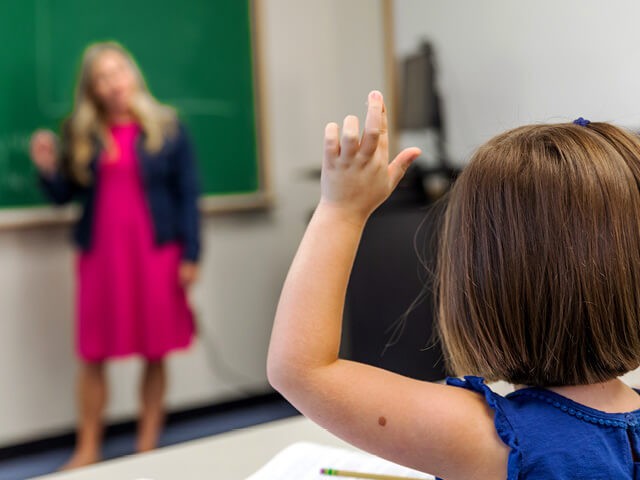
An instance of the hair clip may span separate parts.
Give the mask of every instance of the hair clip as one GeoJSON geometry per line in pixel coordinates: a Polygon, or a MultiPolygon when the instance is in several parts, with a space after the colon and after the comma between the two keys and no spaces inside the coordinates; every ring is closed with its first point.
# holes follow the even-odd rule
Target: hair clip
{"type": "Polygon", "coordinates": [[[573,121],[573,125],[574,124],[584,127],[591,123],[589,120],[582,118],[584,117],[580,117],[573,121]]]}

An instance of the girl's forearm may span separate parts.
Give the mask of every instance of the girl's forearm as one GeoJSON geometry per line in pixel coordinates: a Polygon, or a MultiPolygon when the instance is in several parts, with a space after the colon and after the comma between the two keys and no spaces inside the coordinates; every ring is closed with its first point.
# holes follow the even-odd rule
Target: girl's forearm
{"type": "Polygon", "coordinates": [[[315,368],[326,366],[337,360],[339,351],[344,303],[348,281],[366,219],[337,207],[321,202],[311,220],[288,274],[280,299],[277,311],[269,350],[268,373],[270,381],[280,389],[288,383],[306,375],[315,368]]]}

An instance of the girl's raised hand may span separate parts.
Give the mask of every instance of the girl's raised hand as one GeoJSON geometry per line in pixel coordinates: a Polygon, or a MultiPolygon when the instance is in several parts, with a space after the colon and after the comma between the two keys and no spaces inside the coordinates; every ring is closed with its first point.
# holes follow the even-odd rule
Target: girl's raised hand
{"type": "Polygon", "coordinates": [[[400,152],[389,164],[387,117],[383,98],[381,92],[373,91],[368,96],[368,110],[363,134],[361,139],[357,116],[349,115],[344,119],[341,138],[337,123],[329,123],[325,129],[321,187],[321,204],[341,210],[346,216],[358,221],[365,221],[380,204],[385,201],[396,187],[413,160],[419,156],[421,152],[419,148],[408,148],[400,152]]]}

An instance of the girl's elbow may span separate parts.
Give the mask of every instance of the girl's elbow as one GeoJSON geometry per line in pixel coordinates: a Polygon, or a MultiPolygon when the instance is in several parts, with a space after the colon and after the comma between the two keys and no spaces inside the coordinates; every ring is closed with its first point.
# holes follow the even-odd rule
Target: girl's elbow
{"type": "Polygon", "coordinates": [[[275,358],[273,358],[277,356],[270,351],[268,355],[266,368],[267,378],[270,385],[276,390],[282,393],[283,387],[285,383],[284,379],[287,377],[287,369],[285,365],[284,365],[275,358]]]}
{"type": "Polygon", "coordinates": [[[267,378],[271,386],[276,390],[285,396],[290,392],[299,388],[304,378],[304,374],[301,369],[296,367],[296,362],[293,360],[290,361],[274,352],[270,350],[267,361],[267,378]]]}

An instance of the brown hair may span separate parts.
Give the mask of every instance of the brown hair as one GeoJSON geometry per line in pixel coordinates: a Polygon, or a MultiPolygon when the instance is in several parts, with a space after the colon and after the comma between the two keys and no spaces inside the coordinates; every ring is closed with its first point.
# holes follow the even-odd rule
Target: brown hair
{"type": "Polygon", "coordinates": [[[607,123],[592,123],[585,127],[572,124],[524,126],[501,134],[480,147],[451,190],[439,248],[437,284],[439,326],[449,365],[456,374],[478,374],[490,380],[505,380],[511,383],[542,386],[588,384],[609,380],[640,366],[640,139],[607,123]]]}

